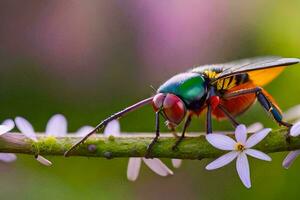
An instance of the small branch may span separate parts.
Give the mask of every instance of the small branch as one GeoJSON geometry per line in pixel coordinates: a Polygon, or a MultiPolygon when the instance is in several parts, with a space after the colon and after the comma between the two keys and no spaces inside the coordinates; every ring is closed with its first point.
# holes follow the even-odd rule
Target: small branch
{"type": "MultiPolygon", "coordinates": [[[[71,156],[100,157],[110,158],[121,157],[144,157],[147,147],[153,139],[154,134],[135,134],[125,134],[120,137],[104,137],[101,135],[93,136],[71,153],[71,156]]],[[[43,155],[63,156],[64,152],[70,148],[73,144],[81,138],[72,134],[69,134],[65,137],[47,137],[42,134],[38,134],[39,141],[35,142],[26,138],[22,134],[16,133],[9,133],[0,137],[0,152],[29,154],[34,155],[38,154],[43,155]]],[[[168,134],[162,134],[162,136],[153,148],[152,157],[169,158],[192,159],[214,158],[225,153],[212,147],[205,139],[204,135],[189,134],[187,138],[186,137],[174,152],[172,148],[177,139],[168,134]]],[[[287,129],[279,129],[273,131],[260,143],[254,148],[267,153],[279,152],[300,149],[300,137],[290,138],[289,143],[286,137],[287,129]]]]}

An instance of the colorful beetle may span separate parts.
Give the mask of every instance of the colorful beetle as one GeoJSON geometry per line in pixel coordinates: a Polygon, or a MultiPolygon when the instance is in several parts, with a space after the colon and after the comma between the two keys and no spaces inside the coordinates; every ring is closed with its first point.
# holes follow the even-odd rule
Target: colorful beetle
{"type": "Polygon", "coordinates": [[[174,131],[179,124],[184,121],[183,131],[181,136],[174,145],[173,149],[177,147],[180,142],[184,138],[185,132],[190,123],[193,115],[198,116],[206,110],[206,126],[207,134],[212,133],[212,116],[218,119],[229,119],[235,127],[239,124],[234,118],[246,111],[257,99],[264,109],[271,114],[276,122],[280,125],[288,127],[292,125],[283,121],[281,111],[273,99],[261,86],[268,83],[281,73],[286,66],[292,65],[300,62],[300,60],[296,58],[266,57],[257,57],[259,58],[244,59],[228,63],[199,66],[187,72],[175,75],[158,88],[156,95],[141,101],[119,112],[114,114],[101,122],[95,129],[83,138],[65,153],[66,156],[76,147],[86,140],[89,136],[103,128],[111,121],[118,118],[147,104],[152,103],[154,109],[156,114],[156,135],[148,148],[147,157],[149,157],[152,148],[159,137],[159,120],[161,115],[165,118],[168,128],[174,131]]]}

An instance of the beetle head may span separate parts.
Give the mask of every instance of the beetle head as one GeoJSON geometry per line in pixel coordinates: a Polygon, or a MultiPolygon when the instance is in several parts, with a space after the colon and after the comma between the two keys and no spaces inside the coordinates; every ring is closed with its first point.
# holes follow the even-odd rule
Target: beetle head
{"type": "Polygon", "coordinates": [[[177,96],[173,94],[169,93],[167,94],[159,93],[154,96],[154,97],[152,101],[152,105],[155,111],[162,111],[162,113],[167,120],[167,124],[170,126],[171,125],[176,126],[180,124],[184,118],[186,114],[186,107],[183,101],[177,96]]]}

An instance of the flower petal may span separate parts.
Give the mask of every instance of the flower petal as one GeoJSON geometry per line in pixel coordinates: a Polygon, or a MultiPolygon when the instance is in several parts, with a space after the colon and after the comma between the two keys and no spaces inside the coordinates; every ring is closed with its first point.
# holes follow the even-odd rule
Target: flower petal
{"type": "Polygon", "coordinates": [[[286,121],[291,121],[296,120],[300,118],[300,105],[297,105],[289,109],[285,112],[283,113],[283,117],[285,120],[286,121]]]}
{"type": "Polygon", "coordinates": [[[272,160],[271,157],[264,153],[260,151],[253,149],[246,149],[244,152],[249,155],[253,157],[261,160],[270,161],[272,160]]]}
{"type": "Polygon", "coordinates": [[[245,146],[246,148],[250,148],[254,146],[263,140],[268,134],[271,130],[270,128],[265,128],[267,129],[264,129],[258,132],[251,135],[246,142],[245,146]]]}
{"type": "Polygon", "coordinates": [[[212,170],[220,168],[230,163],[231,162],[238,156],[239,152],[237,151],[232,151],[230,152],[225,154],[215,160],[206,166],[207,171],[208,170],[212,170]]]}
{"type": "Polygon", "coordinates": [[[179,168],[182,164],[182,160],[180,159],[171,159],[172,164],[174,168],[179,168]]]}
{"type": "Polygon", "coordinates": [[[85,136],[89,133],[94,130],[94,127],[90,126],[84,126],[77,130],[77,132],[75,133],[77,136],[81,136],[84,137],[85,136]]]}
{"type": "Polygon", "coordinates": [[[140,158],[129,158],[129,160],[127,170],[127,176],[128,180],[133,181],[135,181],[138,177],[141,165],[141,163],[142,159],[140,158]]]}
{"type": "Polygon", "coordinates": [[[13,120],[11,119],[7,119],[3,121],[2,124],[3,125],[5,125],[11,128],[9,129],[12,130],[15,126],[15,124],[13,120]]]}
{"type": "Polygon", "coordinates": [[[241,124],[237,126],[235,130],[235,135],[236,141],[240,143],[245,144],[247,137],[247,129],[245,125],[241,124]]]}
{"type": "Polygon", "coordinates": [[[152,159],[150,159],[142,158],[145,163],[150,169],[156,173],[161,176],[173,175],[173,172],[160,160],[156,158],[152,159]]]}
{"type": "Polygon", "coordinates": [[[247,128],[247,132],[250,133],[254,133],[259,131],[263,129],[264,127],[262,123],[258,122],[254,123],[248,126],[247,128]]]}
{"type": "Polygon", "coordinates": [[[66,118],[62,115],[61,114],[57,114],[53,116],[52,116],[49,120],[46,127],[46,135],[48,136],[52,135],[51,136],[59,137],[64,136],[67,134],[67,122],[66,118]]]}
{"type": "Polygon", "coordinates": [[[11,129],[11,127],[4,125],[0,125],[0,135],[2,135],[10,131],[11,129]]]}
{"type": "Polygon", "coordinates": [[[295,123],[292,127],[290,131],[290,135],[293,136],[299,136],[300,134],[300,122],[296,122],[298,123],[295,123]]]}
{"type": "Polygon", "coordinates": [[[36,158],[37,161],[46,166],[51,166],[52,164],[52,162],[43,157],[44,156],[38,155],[36,158]]]}
{"type": "Polygon", "coordinates": [[[15,154],[11,153],[0,153],[0,160],[4,162],[8,162],[6,163],[11,162],[12,162],[16,160],[17,158],[15,154]]]}
{"type": "Polygon", "coordinates": [[[236,163],[236,169],[241,180],[244,185],[248,188],[250,188],[251,187],[250,172],[248,160],[246,154],[243,152],[242,152],[238,155],[236,163]]]}
{"type": "Polygon", "coordinates": [[[16,117],[15,120],[16,125],[19,130],[27,137],[35,141],[37,141],[37,139],[36,135],[32,126],[25,118],[21,117],[16,117]]]}
{"type": "Polygon", "coordinates": [[[119,136],[120,134],[120,124],[118,120],[114,120],[110,122],[109,122],[106,127],[103,134],[106,136],[111,136],[109,135],[115,136],[119,136]]]}
{"type": "Polygon", "coordinates": [[[291,166],[295,159],[299,156],[300,152],[300,150],[295,150],[297,151],[293,151],[289,152],[289,153],[284,160],[282,164],[282,166],[286,169],[287,169],[291,166]]]}
{"type": "Polygon", "coordinates": [[[206,139],[210,144],[216,148],[223,150],[234,150],[236,142],[231,138],[225,135],[219,134],[212,134],[214,133],[206,135],[206,139]]]}

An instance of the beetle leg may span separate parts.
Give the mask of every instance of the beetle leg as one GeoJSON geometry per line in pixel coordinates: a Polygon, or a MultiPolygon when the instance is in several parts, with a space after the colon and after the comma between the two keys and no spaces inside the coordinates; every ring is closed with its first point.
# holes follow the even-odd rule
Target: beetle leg
{"type": "Polygon", "coordinates": [[[211,97],[217,94],[215,94],[215,89],[212,87],[211,87],[208,93],[208,102],[207,106],[206,121],[206,133],[208,134],[212,133],[212,111],[215,107],[214,108],[211,101],[211,97]]]}
{"type": "Polygon", "coordinates": [[[229,99],[232,98],[243,95],[256,93],[255,94],[257,99],[263,108],[272,115],[275,121],[280,125],[281,125],[285,126],[289,128],[293,125],[289,123],[282,120],[282,116],[281,111],[277,108],[276,107],[268,97],[263,93],[263,89],[260,87],[256,87],[254,88],[240,90],[230,93],[224,95],[223,98],[229,99]]]}
{"type": "Polygon", "coordinates": [[[275,120],[279,125],[282,125],[288,128],[288,131],[286,135],[286,140],[289,144],[290,142],[291,137],[290,134],[290,130],[292,126],[293,125],[289,123],[282,120],[282,116],[281,111],[277,109],[267,97],[262,91],[259,91],[257,94],[257,98],[259,102],[262,106],[267,112],[271,113],[271,114],[275,120]]]}
{"type": "Polygon", "coordinates": [[[281,125],[288,127],[290,127],[293,125],[287,122],[282,121],[282,116],[281,112],[277,109],[267,97],[261,92],[261,91],[257,93],[257,98],[259,102],[266,111],[272,114],[273,118],[281,125]]]}
{"type": "Polygon", "coordinates": [[[256,93],[263,90],[261,89],[263,88],[257,87],[253,88],[251,88],[238,90],[233,92],[229,93],[223,95],[222,98],[227,99],[228,99],[240,96],[247,94],[251,94],[256,93]]]}
{"type": "Polygon", "coordinates": [[[173,144],[172,150],[175,150],[184,138],[185,136],[186,129],[187,129],[190,124],[192,116],[193,115],[189,114],[185,121],[182,133],[181,135],[174,145],[173,144]]]}
{"type": "Polygon", "coordinates": [[[179,138],[179,137],[175,128],[173,127],[171,127],[170,130],[172,133],[172,134],[175,138],[179,138]]]}
{"type": "Polygon", "coordinates": [[[207,109],[206,124],[206,133],[208,134],[212,133],[212,109],[210,104],[207,105],[207,109]]]}
{"type": "Polygon", "coordinates": [[[146,155],[145,156],[146,158],[150,158],[150,155],[154,145],[158,140],[158,139],[160,135],[160,120],[159,120],[160,118],[159,113],[160,115],[160,110],[156,112],[155,115],[155,121],[156,131],[156,135],[155,137],[149,145],[147,149],[146,155]]]}
{"type": "Polygon", "coordinates": [[[227,117],[235,128],[236,127],[240,124],[235,120],[235,119],[228,111],[225,107],[220,104],[218,106],[219,109],[223,111],[223,112],[227,117]]]}

